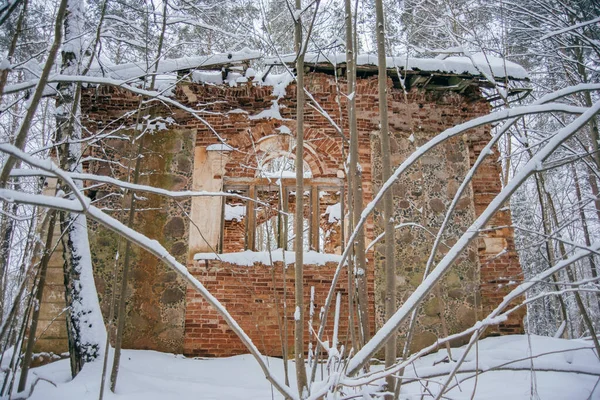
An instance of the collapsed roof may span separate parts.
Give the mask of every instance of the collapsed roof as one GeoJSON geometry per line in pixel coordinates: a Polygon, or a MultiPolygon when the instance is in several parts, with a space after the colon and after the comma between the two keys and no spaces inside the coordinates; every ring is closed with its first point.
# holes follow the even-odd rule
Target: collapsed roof
{"type": "MultiPolygon", "coordinates": [[[[463,76],[481,77],[499,79],[528,80],[528,73],[524,68],[514,62],[480,53],[469,56],[451,56],[443,59],[437,58],[418,58],[402,56],[386,57],[386,63],[389,70],[399,70],[406,74],[433,73],[463,76]]],[[[258,51],[245,48],[237,52],[223,53],[204,56],[186,57],[161,61],[156,68],[155,74],[161,74],[199,70],[218,70],[224,68],[247,67],[251,61],[261,58],[268,67],[285,65],[292,66],[296,58],[295,54],[289,54],[277,57],[265,57],[258,51]]],[[[115,65],[98,65],[90,70],[89,76],[101,76],[126,80],[146,76],[149,70],[154,72],[154,66],[149,67],[144,63],[130,63],[115,65]]],[[[337,67],[343,67],[346,63],[346,54],[338,54],[328,55],[321,53],[307,53],[305,57],[305,64],[311,68],[325,71],[337,67]]],[[[376,71],[378,64],[377,56],[372,54],[357,55],[357,71],[376,71]]]]}
{"type": "MultiPolygon", "coordinates": [[[[397,69],[409,73],[416,73],[421,72],[493,77],[497,79],[528,80],[528,73],[522,66],[510,61],[481,53],[468,56],[452,56],[444,58],[418,58],[403,56],[386,57],[386,65],[389,71],[397,69]]],[[[346,66],[346,54],[326,55],[322,53],[307,53],[305,57],[305,64],[312,65],[324,68],[335,66],[346,66]]],[[[376,71],[378,66],[378,56],[373,54],[362,54],[357,56],[356,64],[359,71],[376,71]]],[[[285,64],[289,65],[294,62],[296,58],[295,53],[278,57],[265,58],[266,65],[280,65],[285,64]]]]}
{"type": "MultiPolygon", "coordinates": [[[[233,85],[247,81],[246,77],[269,84],[267,78],[274,67],[285,67],[291,71],[294,67],[296,56],[292,54],[275,57],[264,57],[260,51],[245,48],[239,51],[200,56],[161,60],[158,65],[143,63],[112,64],[108,62],[95,62],[88,72],[87,77],[109,78],[124,82],[134,82],[151,75],[158,75],[165,85],[173,87],[179,79],[215,84],[228,83],[233,85]],[[251,61],[260,59],[267,68],[263,74],[244,74],[249,70],[251,61]]],[[[481,53],[468,56],[452,56],[444,58],[416,58],[404,56],[387,57],[386,62],[389,74],[395,86],[410,90],[413,86],[433,90],[456,91],[464,94],[470,88],[488,88],[498,86],[505,90],[508,96],[524,97],[530,92],[529,88],[509,86],[510,82],[528,81],[528,73],[523,67],[510,61],[481,53]]],[[[307,53],[305,57],[305,67],[309,71],[343,74],[346,66],[346,55],[342,54],[307,53]]],[[[377,74],[377,56],[372,54],[357,55],[357,75],[363,77],[377,74]]],[[[5,87],[5,93],[35,86],[31,81],[5,87]]],[[[44,95],[56,95],[55,83],[50,83],[44,95]]]]}
{"type": "MultiPolygon", "coordinates": [[[[467,56],[451,56],[443,58],[417,58],[405,56],[386,57],[386,65],[388,72],[396,87],[401,87],[409,90],[413,87],[420,87],[429,90],[439,90],[463,92],[472,87],[490,88],[498,86],[506,90],[507,96],[517,96],[521,99],[530,92],[530,88],[516,87],[508,83],[529,80],[527,71],[521,66],[505,59],[480,53],[467,56]]],[[[307,53],[305,57],[305,66],[311,71],[331,72],[337,69],[338,76],[343,74],[346,66],[346,54],[326,55],[322,53],[307,53]]],[[[365,76],[376,75],[378,71],[378,56],[371,54],[357,55],[356,64],[357,76],[365,76]]],[[[269,67],[286,65],[292,67],[296,59],[295,53],[278,57],[265,58],[265,62],[269,67]]],[[[486,99],[492,101],[499,98],[494,95],[486,99]]]]}

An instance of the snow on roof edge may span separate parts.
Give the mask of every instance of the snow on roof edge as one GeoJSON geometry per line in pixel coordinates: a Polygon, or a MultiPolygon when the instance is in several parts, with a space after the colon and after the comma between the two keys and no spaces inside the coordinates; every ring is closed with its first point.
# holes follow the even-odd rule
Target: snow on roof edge
{"type": "MultiPolygon", "coordinates": [[[[528,72],[521,66],[513,62],[497,57],[476,53],[471,58],[464,56],[452,56],[444,59],[430,58],[418,58],[402,56],[386,57],[387,68],[398,68],[416,71],[476,75],[490,74],[497,78],[509,78],[523,80],[529,78],[528,72]]],[[[202,56],[186,57],[175,59],[167,59],[160,62],[156,71],[157,75],[184,70],[190,70],[246,61],[260,58],[264,55],[259,51],[245,48],[239,51],[202,56]]],[[[90,69],[89,75],[107,77],[124,80],[138,78],[148,74],[148,69],[153,72],[154,68],[141,63],[129,63],[125,64],[96,66],[90,69]]],[[[343,52],[329,56],[321,53],[306,53],[305,60],[306,64],[325,63],[334,65],[345,64],[346,56],[343,52]]],[[[280,65],[284,63],[288,64],[295,61],[296,54],[289,54],[278,57],[264,57],[265,65],[280,65]]],[[[377,56],[373,54],[362,54],[357,56],[357,66],[378,66],[377,56]]]]}
{"type": "MultiPolygon", "coordinates": [[[[528,72],[520,65],[505,59],[476,52],[471,58],[464,56],[452,56],[444,59],[428,58],[418,58],[401,56],[386,57],[386,64],[388,68],[398,68],[417,71],[475,75],[490,74],[497,78],[509,78],[522,80],[530,78],[528,72]]],[[[309,64],[324,63],[338,65],[346,63],[346,55],[342,53],[329,56],[321,53],[307,53],[305,57],[305,63],[309,64]]],[[[280,57],[266,57],[264,60],[267,65],[275,65],[288,64],[294,62],[296,58],[296,54],[288,54],[280,57]]],[[[357,56],[357,66],[378,66],[377,54],[362,54],[357,56]]]]}

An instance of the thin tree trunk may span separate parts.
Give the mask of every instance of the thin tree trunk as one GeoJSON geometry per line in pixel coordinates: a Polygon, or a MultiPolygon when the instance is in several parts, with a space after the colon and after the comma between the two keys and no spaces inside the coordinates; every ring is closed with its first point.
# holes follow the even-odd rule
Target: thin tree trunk
{"type": "MultiPolygon", "coordinates": [[[[23,270],[23,279],[20,285],[18,292],[6,318],[4,321],[0,330],[0,342],[5,343],[10,343],[9,338],[4,339],[9,329],[14,321],[17,321],[19,305],[27,287],[28,276],[33,269],[33,264],[26,268],[27,258],[23,257],[22,272],[23,270]]],[[[29,254],[31,249],[31,254],[38,254],[42,251],[41,244],[36,235],[33,233],[34,225],[32,220],[29,228],[27,243],[23,254],[29,254]]],[[[47,213],[41,224],[40,232],[45,232],[49,222],[49,216],[47,213]]]]}
{"type": "MultiPolygon", "coordinates": [[[[593,159],[596,164],[596,166],[600,171],[600,152],[599,143],[600,137],[596,118],[593,118],[590,122],[591,141],[593,152],[593,159]]],[[[576,63],[578,72],[580,76],[582,83],[588,83],[589,81],[584,60],[582,47],[574,48],[578,62],[576,63]]],[[[593,103],[590,91],[583,91],[584,102],[586,107],[592,107],[593,103]]]]}
{"type": "MultiPolygon", "coordinates": [[[[549,223],[548,219],[549,217],[547,212],[543,195],[543,191],[545,186],[542,174],[535,173],[535,177],[538,199],[541,209],[542,218],[543,218],[542,222],[544,233],[548,238],[545,242],[545,249],[550,267],[555,264],[555,260],[551,244],[549,237],[550,231],[549,223]]],[[[558,295],[558,299],[563,320],[567,323],[570,328],[570,332],[572,332],[572,324],[568,317],[567,308],[562,295],[558,295]]],[[[557,283],[558,279],[554,273],[552,277],[554,283],[554,287],[557,292],[561,291],[557,283]]],[[[530,158],[532,155],[530,151],[529,151],[530,158]]]]}
{"type": "MultiPolygon", "coordinates": [[[[118,282],[118,273],[119,253],[121,244],[119,240],[117,248],[117,252],[115,256],[115,260],[113,268],[112,292],[110,306],[110,311],[108,319],[108,326],[111,327],[107,330],[110,332],[112,328],[115,315],[116,295],[116,289],[118,282]]],[[[108,367],[108,360],[110,344],[111,335],[107,331],[107,337],[106,337],[104,353],[103,365],[100,384],[99,396],[99,400],[103,400],[106,379],[106,375],[108,367]]]]}
{"type": "MultiPolygon", "coordinates": [[[[117,329],[115,341],[115,348],[113,362],[110,379],[110,390],[115,393],[119,369],[122,344],[122,339],[126,317],[125,313],[126,299],[131,253],[131,244],[128,240],[126,244],[123,268],[119,293],[119,302],[117,316],[117,329]]],[[[133,181],[134,185],[138,182],[140,169],[143,138],[140,138],[135,167],[133,181]]],[[[132,191],[130,194],[129,212],[127,226],[132,228],[135,216],[135,195],[132,191]]],[[[139,124],[140,118],[137,119],[139,124]]]]}
{"type": "MultiPolygon", "coordinates": [[[[350,97],[348,101],[348,112],[350,136],[350,161],[349,172],[352,189],[350,198],[352,214],[351,219],[351,227],[352,231],[358,224],[363,208],[362,170],[359,163],[357,118],[356,113],[356,99],[357,93],[355,56],[354,47],[354,36],[352,18],[351,0],[345,0],[346,22],[346,57],[348,92],[350,97]]],[[[364,228],[361,227],[354,242],[348,245],[353,246],[354,262],[357,273],[360,336],[361,340],[360,347],[370,339],[367,280],[367,267],[366,262],[364,228]]]]}
{"type": "MultiPolygon", "coordinates": [[[[596,351],[596,355],[600,360],[600,342],[597,336],[592,322],[585,306],[578,291],[575,291],[574,293],[577,306],[594,344],[596,351]]],[[[544,191],[550,210],[552,221],[557,229],[559,226],[559,222],[553,200],[546,190],[544,191]]],[[[567,259],[567,252],[563,242],[558,240],[558,245],[562,259],[567,259]]],[[[576,280],[574,275],[569,266],[565,268],[569,281],[574,283],[576,280]]]]}
{"type": "MultiPolygon", "coordinates": [[[[5,379],[0,394],[2,395],[6,395],[12,392],[14,381],[16,377],[16,373],[21,355],[21,351],[28,324],[30,320],[32,312],[32,308],[35,304],[35,300],[33,296],[29,296],[24,314],[24,318],[19,330],[11,330],[11,334],[13,337],[15,345],[13,354],[8,368],[9,372],[5,375],[5,379]]],[[[39,281],[39,272],[38,274],[32,287],[35,287],[39,281]]]]}
{"type": "Polygon", "coordinates": [[[296,88],[297,112],[296,117],[297,121],[296,132],[296,156],[295,165],[296,171],[295,222],[295,305],[294,344],[297,386],[300,398],[304,398],[308,393],[306,370],[304,364],[304,305],[303,298],[304,294],[303,287],[303,226],[304,214],[303,197],[304,193],[303,176],[304,169],[303,160],[304,99],[304,52],[302,40],[302,23],[300,13],[302,7],[301,0],[296,0],[295,31],[295,45],[297,54],[296,67],[296,88]]]}
{"type": "MultiPolygon", "coordinates": [[[[550,230],[548,223],[549,218],[547,212],[543,195],[545,188],[545,183],[543,175],[540,173],[535,173],[534,176],[539,204],[541,209],[542,221],[543,229],[545,234],[549,236],[550,230]]],[[[572,333],[572,324],[568,317],[567,308],[562,294],[556,298],[558,298],[560,309],[563,319],[572,333]]],[[[548,238],[545,242],[545,248],[548,260],[550,266],[554,265],[554,256],[550,241],[548,238]]],[[[558,281],[556,274],[552,274],[552,279],[554,283],[554,288],[557,292],[561,291],[557,283],[558,281]]],[[[533,153],[531,149],[527,147],[527,153],[530,159],[533,158],[533,153]]],[[[525,127],[524,135],[529,140],[526,129],[525,127]]]]}
{"type": "MultiPolygon", "coordinates": [[[[386,182],[391,177],[390,144],[388,120],[387,87],[387,74],[385,44],[385,32],[383,8],[382,0],[376,0],[376,29],[378,60],[378,80],[381,148],[382,156],[382,182],[386,182]]],[[[388,191],[383,195],[384,209],[383,213],[385,233],[385,319],[389,320],[396,310],[395,247],[393,210],[393,198],[392,191],[388,191]]],[[[385,345],[385,367],[391,367],[396,361],[396,334],[392,334],[385,345]]],[[[391,375],[386,378],[387,393],[386,399],[393,398],[396,379],[391,375]]]]}
{"type": "MultiPolygon", "coordinates": [[[[578,204],[580,204],[579,211],[579,215],[581,220],[584,236],[585,242],[587,247],[591,247],[591,240],[587,220],[583,206],[583,200],[579,180],[577,171],[574,165],[572,163],[571,169],[574,179],[575,186],[578,204]]],[[[597,278],[598,274],[596,263],[593,255],[589,255],[590,268],[590,272],[593,278],[597,278]]],[[[600,293],[597,293],[597,296],[600,300],[600,293]]]]}
{"type": "Polygon", "coordinates": [[[599,190],[597,181],[596,176],[593,172],[590,166],[589,168],[588,179],[592,193],[594,197],[594,203],[596,211],[596,214],[598,218],[598,221],[600,221],[600,190],[599,190]]]}
{"type": "MultiPolygon", "coordinates": [[[[8,212],[10,205],[7,201],[2,206],[5,212],[0,226],[0,237],[2,241],[0,245],[0,320],[2,320],[5,312],[5,301],[7,280],[7,276],[10,261],[12,237],[14,226],[14,220],[8,216],[8,212]]],[[[12,213],[16,214],[18,207],[16,203],[12,205],[12,213]]]]}
{"type": "Polygon", "coordinates": [[[287,306],[287,286],[285,254],[288,247],[288,197],[289,195],[287,189],[283,188],[283,183],[280,182],[279,187],[279,209],[286,214],[279,214],[279,248],[281,248],[283,257],[282,272],[283,299],[282,304],[282,335],[282,355],[284,367],[284,382],[286,386],[289,386],[289,381],[288,360],[289,354],[288,331],[287,306]]]}
{"type": "MultiPolygon", "coordinates": [[[[592,118],[590,122],[590,139],[592,150],[592,159],[594,162],[597,170],[600,170],[600,149],[599,145],[600,137],[599,130],[596,118],[592,118]]],[[[588,83],[589,81],[584,58],[582,47],[574,47],[574,50],[577,61],[576,65],[578,73],[583,83],[588,83]]],[[[596,198],[594,202],[596,209],[596,211],[600,219],[600,199],[597,195],[598,189],[595,177],[591,176],[590,181],[594,181],[592,188],[596,189],[596,198]]],[[[584,91],[583,93],[584,103],[587,108],[592,107],[593,103],[590,91],[584,91]]]]}
{"type": "MultiPolygon", "coordinates": [[[[5,373],[5,378],[0,395],[5,394],[5,389],[8,382],[9,375],[15,372],[18,362],[16,356],[20,354],[20,350],[22,342],[22,336],[25,332],[26,326],[30,315],[31,305],[35,303],[30,295],[28,300],[25,315],[21,315],[21,306],[23,303],[23,297],[28,287],[29,278],[33,272],[35,266],[31,261],[27,255],[40,253],[42,246],[41,240],[38,240],[38,236],[34,233],[35,227],[36,212],[33,212],[30,220],[26,243],[21,261],[20,276],[14,282],[20,282],[18,293],[14,297],[10,311],[4,320],[0,334],[0,340],[3,344],[1,349],[0,364],[1,364],[7,349],[14,346],[13,356],[5,373]],[[18,325],[21,318],[21,323],[20,330],[18,325]]],[[[48,225],[51,214],[46,214],[40,225],[41,227],[40,232],[44,232],[48,225]]],[[[39,269],[33,281],[32,287],[36,286],[41,270],[39,269]]],[[[10,388],[8,394],[12,388],[12,378],[10,388]]]]}

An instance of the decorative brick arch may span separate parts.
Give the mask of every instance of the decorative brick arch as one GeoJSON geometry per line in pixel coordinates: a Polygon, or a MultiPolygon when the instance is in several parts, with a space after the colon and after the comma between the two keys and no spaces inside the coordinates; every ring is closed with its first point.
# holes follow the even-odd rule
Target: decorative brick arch
{"type": "MultiPolygon", "coordinates": [[[[295,147],[288,149],[284,149],[282,145],[286,142],[289,148],[289,140],[293,139],[293,136],[280,134],[263,136],[256,142],[242,149],[239,149],[241,153],[245,154],[244,164],[250,166],[257,167],[257,156],[264,157],[263,161],[266,162],[280,156],[285,155],[291,158],[295,158],[295,147]],[[268,145],[273,143],[273,147],[268,145]]],[[[308,143],[304,143],[304,162],[309,168],[313,177],[317,177],[322,176],[325,172],[324,162],[321,155],[315,147],[308,143]]]]}
{"type": "MultiPolygon", "coordinates": [[[[304,151],[304,160],[309,166],[311,170],[314,177],[320,177],[324,175],[326,170],[325,163],[324,159],[325,153],[321,152],[319,147],[316,147],[309,143],[305,142],[303,143],[304,151]]],[[[305,129],[304,136],[309,137],[314,136],[314,129],[305,129]]],[[[295,146],[292,150],[295,152],[295,146]]]]}

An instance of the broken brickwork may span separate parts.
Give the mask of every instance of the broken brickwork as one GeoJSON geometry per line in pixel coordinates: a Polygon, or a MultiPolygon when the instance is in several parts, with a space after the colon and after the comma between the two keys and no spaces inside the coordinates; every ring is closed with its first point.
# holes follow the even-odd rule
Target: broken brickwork
{"type": "MultiPolygon", "coordinates": [[[[293,180],[260,177],[258,172],[266,162],[294,153],[296,86],[290,83],[281,99],[274,96],[272,87],[243,83],[233,86],[181,82],[174,92],[175,99],[187,107],[204,110],[197,116],[173,106],[153,102],[147,121],[160,116],[162,125],[144,138],[141,182],[172,190],[228,191],[233,197],[200,197],[178,201],[154,195],[145,195],[139,201],[135,227],[170,250],[230,311],[258,347],[271,355],[281,355],[282,343],[291,340],[293,320],[293,265],[284,268],[282,263],[261,263],[248,266],[194,257],[196,253],[238,252],[264,246],[265,236],[282,247],[287,246],[284,218],[271,209],[281,207],[290,213],[294,211],[293,180]],[[229,207],[245,206],[247,210],[236,218],[224,219],[229,207]],[[257,229],[269,219],[278,228],[258,234],[257,229]],[[286,320],[289,326],[287,340],[281,332],[286,320]],[[276,107],[278,114],[262,113],[276,107]],[[283,308],[284,294],[288,305],[283,308]]],[[[136,250],[128,300],[125,346],[198,355],[229,355],[246,352],[222,319],[191,289],[153,257],[136,250]]],[[[441,145],[411,168],[393,187],[396,225],[402,225],[396,232],[398,299],[399,306],[421,281],[433,238],[463,178],[489,137],[489,127],[479,127],[441,145]]],[[[468,248],[435,291],[430,294],[420,311],[413,347],[424,347],[443,335],[442,321],[450,334],[465,329],[500,302],[510,283],[519,282],[521,272],[514,248],[509,211],[499,211],[490,224],[499,228],[484,231],[483,238],[468,248]]],[[[342,221],[330,220],[325,213],[327,206],[345,202],[344,164],[348,146],[327,118],[308,105],[305,110],[305,164],[311,173],[305,195],[308,249],[339,253],[348,234],[342,221]]],[[[414,88],[406,93],[389,82],[389,100],[393,166],[398,166],[406,157],[444,129],[489,112],[489,106],[472,87],[467,93],[414,88]]],[[[132,168],[139,142],[132,142],[135,113],[139,97],[118,88],[98,87],[85,90],[81,101],[84,118],[92,132],[125,132],[120,140],[113,137],[91,148],[113,163],[89,161],[88,172],[127,178],[127,167],[132,168]]],[[[365,205],[381,186],[376,75],[359,78],[356,101],[365,205]]],[[[440,258],[500,190],[498,154],[488,158],[460,199],[435,261],[440,258]]],[[[115,254],[125,246],[116,236],[96,226],[92,242],[98,289],[105,318],[109,315],[115,254]]],[[[345,99],[338,88],[346,86],[329,74],[313,72],[306,75],[306,88],[323,109],[343,128],[347,119],[345,99]]],[[[367,254],[370,321],[373,330],[383,322],[383,242],[375,244],[367,254]]],[[[314,286],[316,306],[321,306],[336,264],[305,265],[306,297],[314,286]]],[[[107,186],[95,189],[94,198],[124,220],[127,198],[107,186]]],[[[367,245],[383,232],[379,207],[366,225],[367,245]]],[[[512,333],[522,332],[522,315],[516,314],[491,332],[512,333]]],[[[343,337],[348,335],[348,303],[346,285],[340,283],[343,337]]]]}

